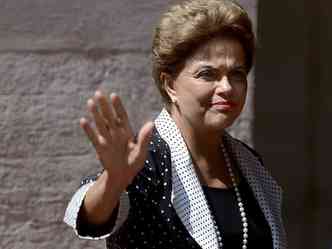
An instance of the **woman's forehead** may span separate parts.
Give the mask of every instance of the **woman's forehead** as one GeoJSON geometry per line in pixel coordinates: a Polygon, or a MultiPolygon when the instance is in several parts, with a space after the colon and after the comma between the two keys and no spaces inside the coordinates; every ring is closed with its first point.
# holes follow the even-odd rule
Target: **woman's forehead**
{"type": "Polygon", "coordinates": [[[233,38],[216,37],[206,42],[197,48],[193,53],[187,60],[185,64],[188,66],[203,65],[209,65],[218,67],[221,66],[237,66],[235,67],[244,66],[246,62],[245,57],[245,53],[243,47],[239,41],[233,38]]]}

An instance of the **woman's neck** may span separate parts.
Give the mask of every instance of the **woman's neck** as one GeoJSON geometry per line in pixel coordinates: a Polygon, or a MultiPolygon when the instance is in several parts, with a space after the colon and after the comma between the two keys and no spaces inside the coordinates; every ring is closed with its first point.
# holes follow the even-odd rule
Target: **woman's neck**
{"type": "MultiPolygon", "coordinates": [[[[226,163],[221,148],[224,130],[211,130],[194,127],[184,117],[174,114],[172,116],[184,139],[190,153],[201,184],[218,188],[226,188],[232,186],[232,182],[226,167],[226,163]]],[[[234,171],[236,180],[238,183],[239,179],[238,173],[234,171]]]]}
{"type": "Polygon", "coordinates": [[[179,116],[179,114],[175,113],[171,115],[182,135],[191,154],[194,159],[198,160],[203,159],[207,160],[208,158],[212,159],[220,156],[222,140],[223,130],[202,129],[201,127],[196,127],[183,117],[179,116]]]}

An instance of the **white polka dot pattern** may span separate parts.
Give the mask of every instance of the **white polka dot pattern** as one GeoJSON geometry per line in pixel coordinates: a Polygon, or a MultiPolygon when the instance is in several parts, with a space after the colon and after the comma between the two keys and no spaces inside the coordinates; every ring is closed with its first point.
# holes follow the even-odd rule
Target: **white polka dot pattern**
{"type": "MultiPolygon", "coordinates": [[[[155,122],[155,128],[149,146],[149,154],[144,167],[127,189],[128,193],[121,194],[119,210],[115,226],[110,227],[111,233],[100,232],[98,238],[94,235],[86,236],[80,236],[76,226],[78,213],[85,195],[98,176],[91,176],[84,179],[80,188],[74,195],[67,208],[64,220],[67,224],[73,227],[75,231],[81,238],[94,239],[99,239],[107,237],[106,244],[108,249],[141,249],[145,248],[166,249],[172,248],[193,249],[218,249],[218,244],[209,208],[200,184],[193,167],[190,155],[180,132],[166,110],[163,110],[155,122]]],[[[248,182],[270,226],[273,239],[274,249],[286,249],[286,239],[281,218],[281,189],[263,166],[257,153],[238,140],[225,133],[224,138],[224,144],[234,165],[238,167],[248,182]]]]}
{"type": "Polygon", "coordinates": [[[77,222],[78,214],[82,205],[84,199],[87,192],[90,188],[95,183],[95,179],[91,179],[87,182],[82,182],[83,185],[78,189],[72,198],[67,207],[64,218],[64,222],[68,225],[73,228],[77,236],[83,239],[99,240],[106,238],[111,234],[119,229],[127,218],[129,210],[129,198],[127,192],[123,192],[120,196],[119,206],[117,218],[114,226],[111,233],[103,234],[99,236],[95,237],[89,236],[82,236],[79,232],[77,228],[77,222]]]}
{"type": "MultiPolygon", "coordinates": [[[[164,109],[154,123],[161,137],[170,145],[172,166],[172,203],[181,220],[189,232],[199,245],[204,249],[218,249],[218,243],[210,212],[200,184],[194,170],[188,150],[179,130],[167,111],[164,109]]],[[[250,185],[259,204],[270,226],[273,238],[274,249],[285,249],[287,246],[285,232],[282,224],[281,215],[281,190],[275,181],[261,164],[258,158],[253,155],[242,143],[234,139],[225,132],[226,147],[230,151],[233,158],[250,185]]]]}
{"type": "Polygon", "coordinates": [[[282,189],[272,177],[254,154],[239,141],[233,138],[229,135],[225,133],[225,141],[228,145],[232,154],[232,157],[235,161],[236,165],[238,165],[241,171],[246,178],[269,224],[273,238],[273,244],[275,249],[283,249],[287,248],[286,236],[281,216],[282,189]]]}
{"type": "Polygon", "coordinates": [[[218,248],[218,242],[216,232],[214,228],[211,214],[203,191],[193,167],[192,161],[184,140],[174,121],[171,118],[165,109],[164,109],[156,120],[155,123],[157,129],[162,138],[169,144],[171,152],[172,170],[172,203],[178,215],[190,234],[203,249],[211,249],[218,248]]]}
{"type": "Polygon", "coordinates": [[[73,228],[77,236],[81,238],[88,239],[94,239],[93,237],[87,236],[82,236],[78,233],[77,228],[77,219],[80,208],[82,204],[87,191],[88,191],[90,187],[94,184],[94,182],[90,182],[80,187],[76,192],[70,201],[67,207],[63,221],[68,225],[73,228]]]}

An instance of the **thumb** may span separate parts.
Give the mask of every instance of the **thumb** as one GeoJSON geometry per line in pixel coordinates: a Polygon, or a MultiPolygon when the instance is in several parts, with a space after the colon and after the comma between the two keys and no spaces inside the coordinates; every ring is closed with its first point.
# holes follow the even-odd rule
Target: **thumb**
{"type": "Polygon", "coordinates": [[[149,121],[150,122],[145,123],[139,132],[137,140],[137,144],[140,149],[147,147],[147,145],[151,138],[152,131],[154,126],[153,122],[149,121]]]}
{"type": "Polygon", "coordinates": [[[145,160],[146,155],[148,148],[148,144],[151,138],[152,131],[154,126],[153,122],[149,121],[150,122],[145,123],[139,132],[137,139],[136,150],[136,155],[137,161],[142,162],[145,160]]]}

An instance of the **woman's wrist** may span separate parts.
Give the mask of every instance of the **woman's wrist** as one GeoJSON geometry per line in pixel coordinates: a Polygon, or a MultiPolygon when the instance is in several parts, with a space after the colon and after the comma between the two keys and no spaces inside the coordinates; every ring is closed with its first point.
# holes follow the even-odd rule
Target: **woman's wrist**
{"type": "Polygon", "coordinates": [[[105,223],[111,216],[114,210],[118,204],[122,193],[126,188],[123,183],[112,178],[106,170],[105,169],[101,175],[98,178],[94,185],[89,189],[85,197],[83,206],[83,210],[82,214],[86,217],[86,219],[89,223],[97,225],[105,223]]]}
{"type": "Polygon", "coordinates": [[[101,185],[105,190],[108,194],[112,193],[117,196],[120,196],[121,194],[127,187],[128,186],[127,179],[123,179],[123,176],[113,174],[108,170],[104,170],[100,177],[100,183],[101,185]]]}

